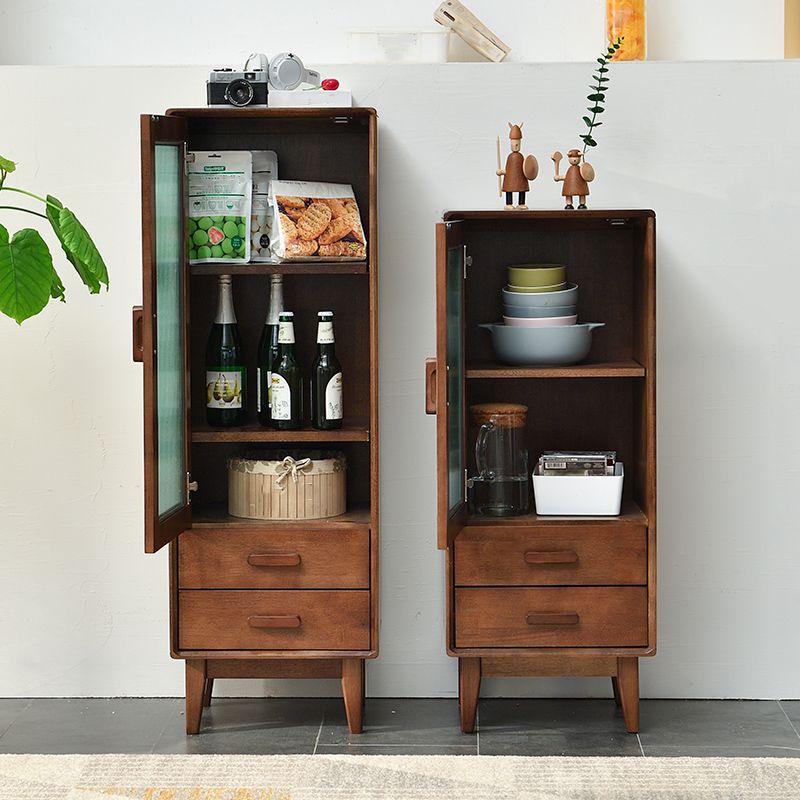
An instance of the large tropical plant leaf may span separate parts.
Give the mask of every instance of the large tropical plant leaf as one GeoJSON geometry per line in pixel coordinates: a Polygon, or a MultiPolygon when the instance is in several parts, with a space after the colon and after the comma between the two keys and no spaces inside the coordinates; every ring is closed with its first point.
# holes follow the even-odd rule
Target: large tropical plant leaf
{"type": "Polygon", "coordinates": [[[46,214],[61,244],[67,258],[72,264],[91,293],[99,293],[101,284],[108,288],[109,280],[106,266],[91,237],[71,210],[67,208],[55,197],[48,195],[46,214]]]}
{"type": "Polygon", "coordinates": [[[0,170],[9,173],[14,172],[16,168],[16,163],[4,157],[0,156],[0,170]]]}
{"type": "Polygon", "coordinates": [[[51,256],[47,245],[38,232],[33,229],[24,229],[17,231],[11,239],[7,229],[0,224],[0,311],[20,323],[40,312],[51,298],[54,270],[51,256]]]}

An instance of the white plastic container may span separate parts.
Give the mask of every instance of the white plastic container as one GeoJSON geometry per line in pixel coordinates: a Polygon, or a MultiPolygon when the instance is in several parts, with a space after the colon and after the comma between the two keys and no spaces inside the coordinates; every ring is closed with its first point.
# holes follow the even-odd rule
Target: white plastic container
{"type": "Polygon", "coordinates": [[[437,30],[422,29],[418,30],[386,29],[357,29],[349,31],[350,41],[351,60],[356,63],[447,63],[448,52],[449,31],[445,29],[437,30]]]}
{"type": "Polygon", "coordinates": [[[624,466],[622,462],[616,462],[614,476],[543,476],[538,474],[538,465],[533,475],[533,484],[536,513],[540,515],[595,516],[617,516],[620,512],[624,477],[624,466]]]}

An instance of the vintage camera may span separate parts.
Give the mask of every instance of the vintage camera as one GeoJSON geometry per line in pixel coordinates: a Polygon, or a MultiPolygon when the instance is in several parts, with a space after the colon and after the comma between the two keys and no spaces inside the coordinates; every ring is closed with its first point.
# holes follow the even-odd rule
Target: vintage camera
{"type": "Polygon", "coordinates": [[[258,106],[267,107],[268,83],[268,58],[263,54],[253,54],[247,60],[241,72],[226,68],[217,68],[212,71],[207,82],[207,105],[212,106],[229,106],[239,107],[258,106]]]}

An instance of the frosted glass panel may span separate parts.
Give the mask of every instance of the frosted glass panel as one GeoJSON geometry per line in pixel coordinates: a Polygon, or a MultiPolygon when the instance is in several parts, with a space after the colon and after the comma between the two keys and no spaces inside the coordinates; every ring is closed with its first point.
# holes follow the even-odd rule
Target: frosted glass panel
{"type": "Polygon", "coordinates": [[[157,396],[156,400],[157,426],[158,513],[160,518],[185,504],[185,420],[183,354],[183,327],[181,323],[181,303],[183,288],[181,174],[181,146],[172,144],[156,144],[155,149],[156,318],[155,323],[157,396]]]}
{"type": "Polygon", "coordinates": [[[463,364],[462,339],[463,247],[455,247],[447,250],[446,301],[446,355],[448,368],[447,379],[448,504],[448,508],[451,513],[464,501],[464,458],[462,449],[464,434],[464,418],[462,390],[462,374],[463,364]]]}

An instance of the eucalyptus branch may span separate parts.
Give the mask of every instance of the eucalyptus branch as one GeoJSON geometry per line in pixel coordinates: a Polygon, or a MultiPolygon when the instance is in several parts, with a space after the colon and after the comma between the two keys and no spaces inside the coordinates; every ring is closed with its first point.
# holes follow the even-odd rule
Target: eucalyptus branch
{"type": "Polygon", "coordinates": [[[594,128],[599,127],[603,123],[596,121],[597,115],[604,112],[604,104],[610,79],[604,74],[610,71],[608,66],[621,48],[624,37],[618,37],[616,41],[608,44],[606,54],[598,58],[599,68],[591,75],[597,84],[590,86],[592,93],[586,97],[595,104],[591,107],[586,108],[592,114],[591,118],[585,115],[582,119],[588,128],[588,133],[579,135],[584,143],[583,152],[584,156],[588,147],[596,147],[597,143],[592,135],[594,128]]]}

